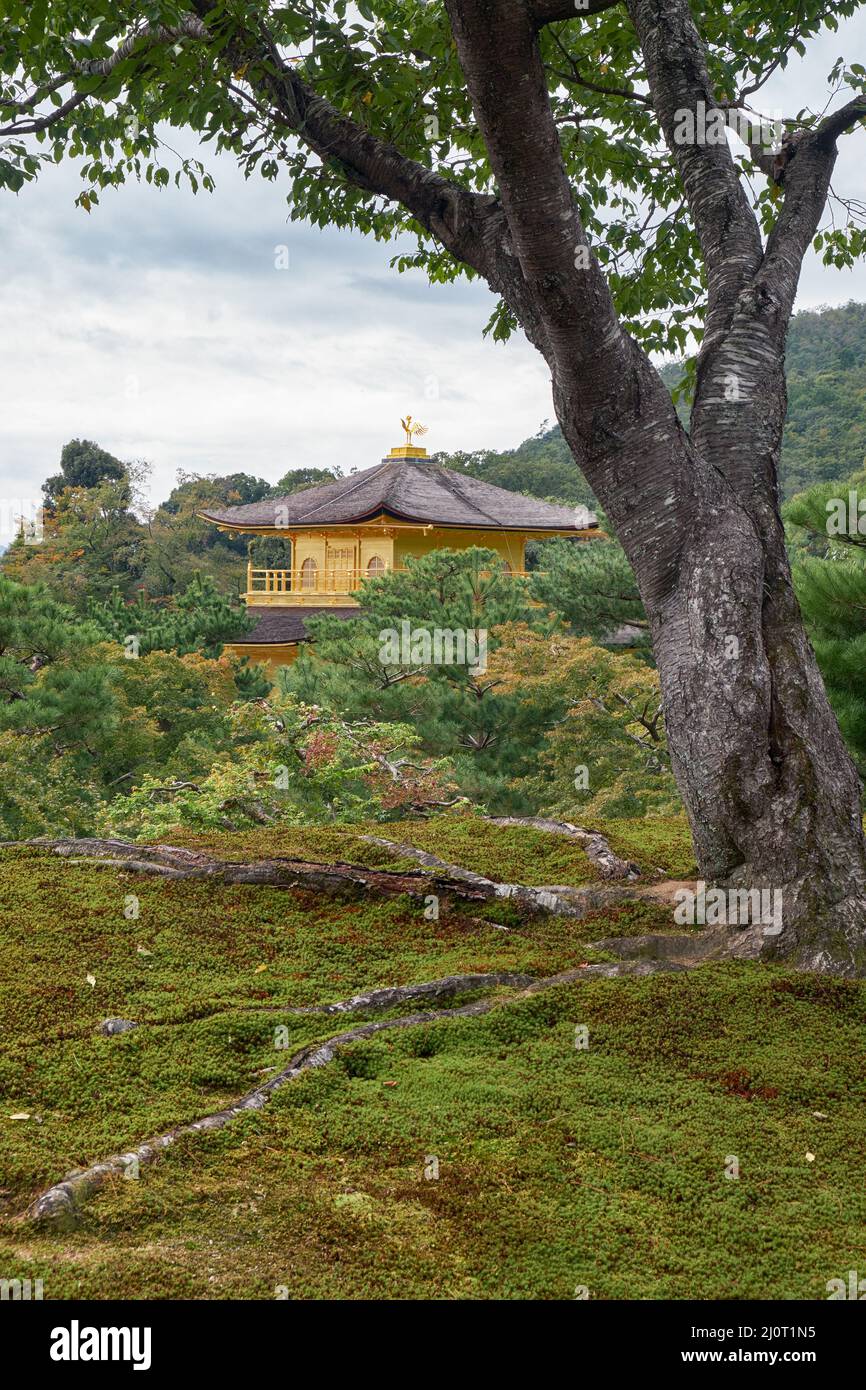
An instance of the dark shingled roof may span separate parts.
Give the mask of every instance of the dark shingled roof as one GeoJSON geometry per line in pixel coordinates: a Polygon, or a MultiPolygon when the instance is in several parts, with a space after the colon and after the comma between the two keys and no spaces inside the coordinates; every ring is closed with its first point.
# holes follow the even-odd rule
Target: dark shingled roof
{"type": "Polygon", "coordinates": [[[556,506],[454,472],[428,460],[387,459],[370,469],[292,494],[218,511],[202,511],[203,518],[235,528],[323,526],[360,523],[384,512],[398,520],[458,528],[575,531],[596,525],[596,518],[584,508],[556,506]]]}
{"type": "Polygon", "coordinates": [[[254,629],[235,639],[232,645],[247,644],[279,644],[309,641],[304,620],[324,614],[331,614],[340,618],[356,617],[360,612],[358,607],[310,606],[301,607],[251,606],[245,611],[256,623],[254,629]]]}

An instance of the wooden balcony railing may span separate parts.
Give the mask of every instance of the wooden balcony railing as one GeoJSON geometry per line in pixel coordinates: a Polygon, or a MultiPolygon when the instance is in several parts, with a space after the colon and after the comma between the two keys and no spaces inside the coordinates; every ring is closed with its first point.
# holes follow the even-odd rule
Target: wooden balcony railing
{"type": "Polygon", "coordinates": [[[344,594],[350,593],[359,588],[363,580],[368,576],[366,570],[346,569],[260,569],[248,566],[247,591],[251,594],[315,593],[344,594]]]}
{"type": "MultiPolygon", "coordinates": [[[[349,594],[361,587],[362,582],[371,576],[366,569],[262,569],[247,565],[247,597],[287,594],[298,595],[329,594],[349,594]]],[[[508,570],[511,576],[524,577],[530,572],[523,570],[508,570]]],[[[399,573],[405,572],[405,565],[392,568],[399,573]]],[[[379,572],[390,572],[392,567],[379,572]]]]}

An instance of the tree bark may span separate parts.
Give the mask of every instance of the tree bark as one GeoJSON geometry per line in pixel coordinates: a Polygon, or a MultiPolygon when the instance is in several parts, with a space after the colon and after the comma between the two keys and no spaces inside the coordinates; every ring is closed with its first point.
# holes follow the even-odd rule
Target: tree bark
{"type": "Polygon", "coordinates": [[[763,372],[747,383],[741,364],[765,345],[760,324],[747,333],[742,325],[726,334],[714,351],[716,366],[700,375],[692,438],[688,441],[671,418],[647,405],[646,393],[637,388],[634,429],[620,429],[620,447],[614,453],[598,433],[590,439],[574,399],[584,394],[580,377],[559,371],[553,376],[557,412],[566,440],[584,459],[584,467],[631,561],[650,623],[673,770],[689,817],[700,875],[709,883],[777,891],[782,899],[783,931],[766,935],[763,955],[852,976],[866,972],[866,863],[861,816],[861,786],[825,692],[794,593],[776,492],[785,393],[782,350],[778,347],[763,372]],[[713,374],[723,369],[728,352],[738,364],[740,389],[754,392],[749,401],[729,402],[714,394],[713,374]],[[671,468],[671,436],[680,436],[681,467],[671,468]],[[748,473],[748,505],[737,491],[738,475],[748,473]],[[688,475],[689,483],[678,492],[675,481],[688,475]]]}
{"type": "Polygon", "coordinates": [[[865,969],[866,878],[858,777],[843,742],[805,634],[793,590],[781,532],[762,536],[745,520],[740,527],[721,524],[723,514],[715,508],[684,545],[680,579],[663,604],[650,613],[673,769],[687,808],[701,877],[710,882],[777,891],[781,896],[783,931],[767,935],[762,954],[788,959],[803,967],[857,975],[865,969]]]}
{"type": "Polygon", "coordinates": [[[749,887],[776,887],[782,895],[784,930],[766,938],[764,954],[788,958],[805,967],[855,973],[866,971],[866,852],[863,839],[860,782],[831,710],[796,601],[780,515],[778,472],[787,402],[784,368],[785,344],[802,261],[821,218],[836,157],[835,130],[826,126],[800,139],[784,175],[784,204],[765,250],[727,146],[679,146],[669,137],[675,108],[715,102],[701,42],[685,0],[630,0],[629,9],[642,46],[659,118],[677,160],[708,266],[709,308],[691,423],[691,444],[709,472],[705,513],[685,540],[677,587],[653,622],[673,765],[690,817],[701,872],[707,879],[749,887]],[[714,159],[720,166],[711,179],[706,168],[714,159]]]}

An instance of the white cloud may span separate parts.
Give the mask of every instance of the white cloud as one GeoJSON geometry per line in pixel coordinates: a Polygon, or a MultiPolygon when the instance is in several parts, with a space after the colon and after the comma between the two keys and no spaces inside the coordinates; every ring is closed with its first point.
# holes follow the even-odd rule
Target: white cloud
{"type": "Polygon", "coordinates": [[[323,232],[285,220],[284,190],[245,182],[228,158],[220,161],[215,195],[132,187],[104,194],[102,205],[88,216],[72,206],[78,186],[73,169],[49,169],[39,184],[0,204],[0,230],[12,272],[4,292],[4,384],[7,407],[0,415],[0,493],[38,492],[43,477],[57,470],[60,447],[71,436],[91,437],[120,457],[146,458],[153,464],[153,497],[165,497],[179,469],[206,472],[247,471],[274,480],[293,465],[368,467],[400,439],[399,417],[409,411],[429,425],[431,449],[507,447],[527,436],[552,412],[546,366],[521,337],[505,347],[481,337],[495,298],[479,284],[431,287],[417,271],[400,276],[387,265],[396,248],[334,230],[323,232]],[[289,269],[276,269],[276,247],[289,247],[289,269]]]}

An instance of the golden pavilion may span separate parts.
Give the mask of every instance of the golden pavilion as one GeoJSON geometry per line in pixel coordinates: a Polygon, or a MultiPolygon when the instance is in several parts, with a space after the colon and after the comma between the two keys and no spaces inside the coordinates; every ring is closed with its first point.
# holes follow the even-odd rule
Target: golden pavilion
{"type": "Polygon", "coordinates": [[[402,422],[407,441],[369,469],[284,496],[200,514],[224,531],[288,539],[291,544],[291,569],[260,569],[248,564],[245,600],[255,628],[227,649],[273,669],[291,663],[308,637],[304,620],[327,611],[351,618],[359,609],[355,593],[365,578],[405,568],[409,560],[437,549],[481,547],[495,551],[507,573],[525,575],[527,542],[559,536],[588,539],[598,534],[596,518],[584,508],[554,505],[452,471],[431,460],[416,440],[425,430],[408,416],[402,422]]]}

